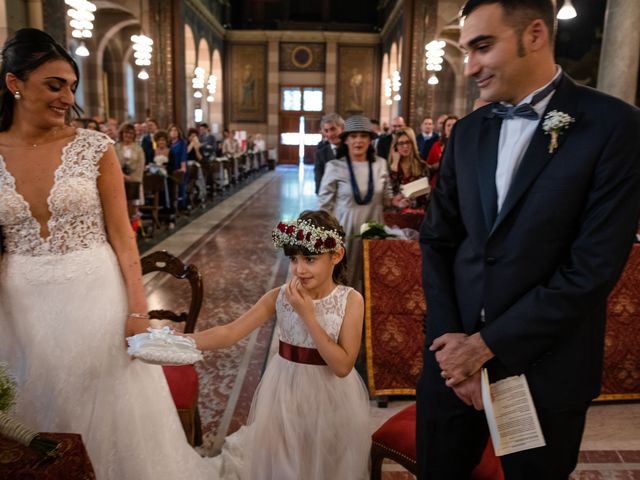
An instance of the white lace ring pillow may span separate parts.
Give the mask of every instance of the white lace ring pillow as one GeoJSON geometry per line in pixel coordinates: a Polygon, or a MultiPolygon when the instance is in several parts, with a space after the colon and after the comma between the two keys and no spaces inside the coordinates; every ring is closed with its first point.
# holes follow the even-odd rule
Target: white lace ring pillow
{"type": "Polygon", "coordinates": [[[196,348],[195,343],[191,338],[183,336],[173,335],[170,327],[164,327],[160,329],[147,328],[148,333],[142,333],[126,338],[129,346],[127,353],[136,358],[147,363],[162,365],[179,365],[192,364],[203,359],[202,352],[196,348]]]}

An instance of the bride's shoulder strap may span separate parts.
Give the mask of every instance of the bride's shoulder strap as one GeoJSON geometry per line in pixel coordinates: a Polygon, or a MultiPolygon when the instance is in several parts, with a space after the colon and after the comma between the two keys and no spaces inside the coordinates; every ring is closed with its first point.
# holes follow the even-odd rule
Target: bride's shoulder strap
{"type": "Polygon", "coordinates": [[[75,171],[75,173],[80,173],[96,178],[99,174],[99,163],[109,145],[115,143],[106,134],[92,130],[82,129],[77,129],[76,138],[65,148],[69,163],[75,171]]]}

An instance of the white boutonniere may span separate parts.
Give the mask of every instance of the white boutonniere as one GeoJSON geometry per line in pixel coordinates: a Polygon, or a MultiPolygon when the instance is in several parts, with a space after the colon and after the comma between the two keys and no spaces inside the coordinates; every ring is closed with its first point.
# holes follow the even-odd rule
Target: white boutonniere
{"type": "Polygon", "coordinates": [[[553,153],[558,146],[558,139],[560,134],[564,132],[575,119],[566,113],[553,110],[546,114],[542,127],[546,134],[551,135],[551,140],[548,149],[549,153],[553,153]]]}

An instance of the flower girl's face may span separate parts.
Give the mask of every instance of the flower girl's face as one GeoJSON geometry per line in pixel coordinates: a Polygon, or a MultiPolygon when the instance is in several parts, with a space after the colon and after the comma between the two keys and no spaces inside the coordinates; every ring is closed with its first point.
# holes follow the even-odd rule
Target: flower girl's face
{"type": "Polygon", "coordinates": [[[333,271],[334,267],[337,263],[335,259],[336,253],[322,253],[322,254],[306,256],[301,254],[290,256],[290,266],[291,274],[299,279],[304,289],[310,291],[321,290],[331,284],[333,271]]]}

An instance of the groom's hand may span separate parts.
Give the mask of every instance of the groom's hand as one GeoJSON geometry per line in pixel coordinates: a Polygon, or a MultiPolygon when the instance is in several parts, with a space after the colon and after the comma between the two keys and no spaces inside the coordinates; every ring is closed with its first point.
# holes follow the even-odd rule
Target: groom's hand
{"type": "Polygon", "coordinates": [[[447,386],[451,387],[460,383],[479,371],[483,364],[494,356],[482,339],[479,333],[468,336],[462,333],[447,333],[435,339],[430,347],[430,351],[434,351],[436,359],[440,367],[442,376],[445,380],[447,386]]]}
{"type": "Polygon", "coordinates": [[[483,404],[481,388],[481,375],[479,370],[470,377],[458,384],[452,387],[456,395],[466,404],[473,407],[479,411],[484,409],[483,404]]]}

